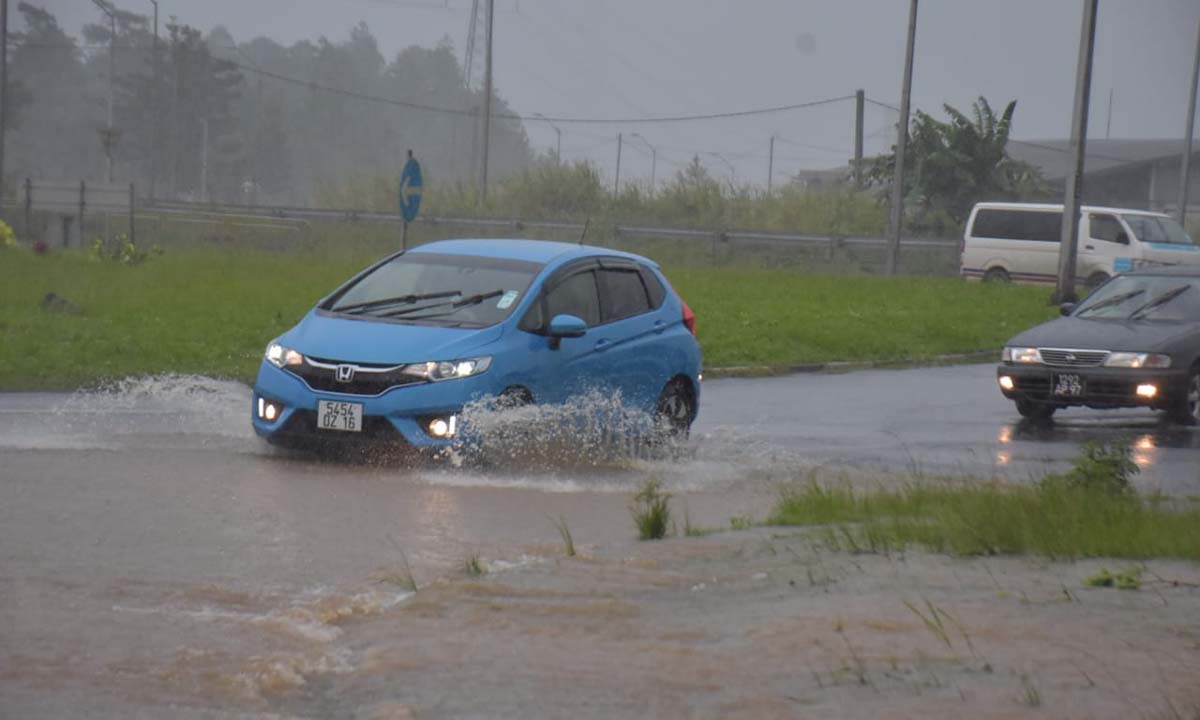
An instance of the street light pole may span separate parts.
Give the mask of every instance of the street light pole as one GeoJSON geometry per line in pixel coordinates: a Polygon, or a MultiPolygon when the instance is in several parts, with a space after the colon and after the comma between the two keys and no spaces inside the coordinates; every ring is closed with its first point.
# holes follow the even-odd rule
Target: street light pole
{"type": "Polygon", "coordinates": [[[153,95],[152,99],[153,113],[151,133],[149,194],[152,204],[156,197],[156,183],[158,167],[158,146],[161,86],[160,79],[159,15],[159,0],[150,0],[154,9],[154,35],[153,54],[154,70],[153,95]]]}
{"type": "Polygon", "coordinates": [[[107,112],[107,123],[102,135],[105,150],[107,170],[107,181],[112,184],[114,177],[113,168],[112,147],[115,141],[113,122],[114,122],[114,89],[116,33],[115,12],[100,0],[93,0],[94,4],[108,16],[110,21],[110,43],[107,112]]]}
{"type": "Polygon", "coordinates": [[[1185,224],[1189,196],[1190,162],[1193,151],[1192,145],[1197,93],[1197,86],[1200,81],[1200,22],[1198,22],[1196,48],[1189,92],[1189,99],[1185,139],[1181,164],[1181,171],[1180,190],[1178,206],[1178,220],[1181,225],[1185,224]]]}
{"type": "Polygon", "coordinates": [[[918,0],[911,0],[910,8],[904,73],[902,85],[901,104],[895,160],[895,170],[889,222],[889,238],[886,268],[887,275],[894,275],[898,269],[903,216],[905,157],[907,147],[914,51],[918,4],[918,0]]]}
{"type": "Polygon", "coordinates": [[[614,192],[613,190],[614,199],[619,193],[619,188],[620,172],[622,148],[623,141],[622,134],[618,132],[617,141],[617,148],[616,165],[614,185],[614,192]]]}
{"type": "Polygon", "coordinates": [[[767,188],[767,194],[770,195],[773,187],[773,170],[775,141],[775,136],[773,133],[770,138],[769,147],[768,177],[767,188]]]}
{"type": "Polygon", "coordinates": [[[482,156],[478,206],[481,211],[486,207],[490,142],[491,106],[491,101],[493,89],[493,72],[492,68],[493,50],[494,0],[487,0],[485,70],[483,134],[482,141],[482,156]]]}
{"type": "Polygon", "coordinates": [[[8,0],[0,0],[0,206],[2,206],[4,197],[4,175],[5,143],[7,127],[7,47],[8,25],[8,0]]]}

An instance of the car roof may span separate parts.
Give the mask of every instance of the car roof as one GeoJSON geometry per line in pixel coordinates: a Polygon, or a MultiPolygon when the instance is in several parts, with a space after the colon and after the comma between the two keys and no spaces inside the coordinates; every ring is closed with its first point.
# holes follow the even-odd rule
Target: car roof
{"type": "MultiPolygon", "coordinates": [[[[978,202],[974,208],[981,209],[1021,210],[1035,212],[1043,212],[1050,211],[1061,212],[1064,208],[1063,204],[1043,203],[989,202],[978,202]]],[[[1080,209],[1084,212],[1091,212],[1115,214],[1127,214],[1160,217],[1170,217],[1166,214],[1151,211],[1127,208],[1120,208],[1103,206],[1083,205],[1080,209]]]]}
{"type": "Polygon", "coordinates": [[[521,260],[549,265],[553,263],[594,256],[622,257],[656,267],[656,263],[644,257],[630,253],[600,247],[553,241],[494,238],[456,239],[431,242],[414,248],[409,253],[430,252],[521,260]]]}

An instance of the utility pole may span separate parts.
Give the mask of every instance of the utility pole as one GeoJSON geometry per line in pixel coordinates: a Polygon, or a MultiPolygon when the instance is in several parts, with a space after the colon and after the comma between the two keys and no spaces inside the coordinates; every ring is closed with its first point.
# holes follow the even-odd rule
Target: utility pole
{"type": "Polygon", "coordinates": [[[865,91],[859,88],[856,93],[855,128],[854,160],[853,165],[853,174],[855,190],[862,191],[862,163],[863,157],[864,123],[865,91]]]}
{"type": "Polygon", "coordinates": [[[115,12],[103,0],[93,0],[93,3],[107,15],[110,21],[110,36],[107,111],[106,127],[100,132],[105,151],[107,171],[107,182],[112,183],[114,178],[113,167],[112,148],[116,141],[116,132],[114,126],[114,111],[113,107],[114,99],[115,58],[116,38],[115,12]]]}
{"type": "Polygon", "coordinates": [[[4,197],[4,174],[5,144],[7,128],[7,50],[8,28],[8,0],[0,0],[0,212],[1,214],[4,197]]]}
{"type": "Polygon", "coordinates": [[[769,145],[768,177],[767,180],[767,194],[770,195],[772,191],[773,183],[773,169],[775,140],[775,136],[773,133],[770,138],[769,145]]]}
{"type": "Polygon", "coordinates": [[[903,214],[905,155],[907,146],[914,50],[918,0],[911,0],[910,8],[906,55],[901,100],[892,202],[889,226],[889,243],[886,268],[887,275],[894,275],[898,270],[903,214]]]}
{"type": "Polygon", "coordinates": [[[1071,133],[1071,146],[1073,157],[1072,173],[1067,176],[1062,224],[1057,284],[1052,301],[1056,303],[1074,302],[1077,298],[1075,291],[1077,247],[1086,146],[1092,65],[1098,0],[1084,0],[1071,133]]]}
{"type": "Polygon", "coordinates": [[[201,179],[201,202],[208,203],[208,156],[209,134],[209,123],[205,117],[200,120],[202,131],[201,179]]]}
{"type": "Polygon", "coordinates": [[[154,75],[152,105],[153,114],[151,132],[149,194],[152,204],[156,197],[156,184],[158,168],[158,158],[159,118],[161,114],[161,86],[159,32],[159,5],[158,0],[150,0],[154,9],[154,36],[153,53],[154,75]]]}
{"type": "Polygon", "coordinates": [[[494,0],[487,0],[486,29],[485,66],[483,135],[482,140],[482,157],[480,177],[479,199],[478,203],[480,212],[485,208],[487,192],[490,137],[491,111],[493,84],[493,38],[494,16],[494,0]]]}
{"type": "Polygon", "coordinates": [[[616,167],[613,193],[615,198],[619,193],[620,168],[621,164],[622,144],[622,134],[618,132],[617,141],[617,146],[616,167]]]}
{"type": "Polygon", "coordinates": [[[1107,108],[1106,127],[1105,138],[1106,140],[1111,138],[1111,125],[1114,93],[1114,89],[1110,88],[1108,99],[1107,108]]]}
{"type": "Polygon", "coordinates": [[[1181,169],[1180,190],[1178,206],[1178,220],[1181,225],[1185,224],[1187,207],[1189,198],[1190,162],[1193,152],[1192,146],[1197,94],[1197,86],[1200,81],[1200,23],[1198,23],[1196,48],[1191,79],[1183,155],[1181,161],[1181,169]]]}

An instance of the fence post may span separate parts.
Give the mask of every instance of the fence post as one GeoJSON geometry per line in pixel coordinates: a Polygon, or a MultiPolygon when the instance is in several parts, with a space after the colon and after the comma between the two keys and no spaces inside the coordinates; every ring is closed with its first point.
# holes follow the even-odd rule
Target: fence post
{"type": "Polygon", "coordinates": [[[133,181],[129,185],[129,244],[136,246],[135,213],[136,204],[135,199],[135,187],[133,181]]]}
{"type": "Polygon", "coordinates": [[[78,220],[79,228],[80,248],[86,248],[86,244],[84,226],[84,216],[86,204],[86,183],[81,179],[79,189],[78,220]]]}
{"type": "Polygon", "coordinates": [[[31,220],[32,198],[32,183],[31,179],[27,177],[24,183],[25,196],[24,201],[24,235],[27,241],[31,241],[31,220]]]}

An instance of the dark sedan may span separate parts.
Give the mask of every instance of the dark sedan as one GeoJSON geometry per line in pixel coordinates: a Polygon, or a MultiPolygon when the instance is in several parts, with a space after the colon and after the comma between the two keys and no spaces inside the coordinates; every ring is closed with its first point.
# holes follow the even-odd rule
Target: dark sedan
{"type": "Polygon", "coordinates": [[[1097,408],[1146,407],[1166,411],[1173,422],[1189,425],[1200,424],[1200,268],[1167,267],[1141,270],[1112,278],[1078,305],[1066,304],[1062,309],[1064,317],[1039,325],[1012,338],[1006,345],[996,374],[1003,394],[1014,401],[1021,416],[1047,420],[1057,409],[1077,405],[1097,408]]]}

